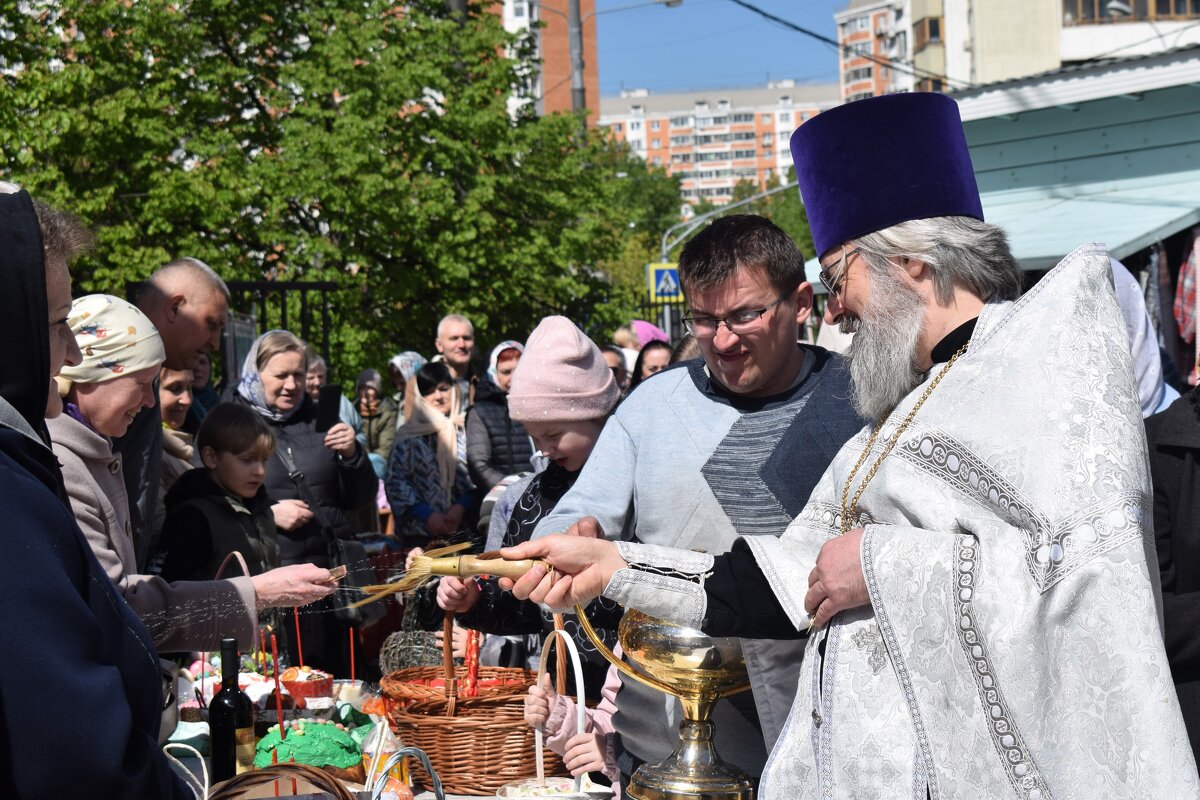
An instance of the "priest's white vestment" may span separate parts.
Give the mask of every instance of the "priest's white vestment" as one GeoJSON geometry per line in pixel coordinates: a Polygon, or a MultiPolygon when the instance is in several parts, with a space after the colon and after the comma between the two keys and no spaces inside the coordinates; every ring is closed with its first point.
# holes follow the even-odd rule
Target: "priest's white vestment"
{"type": "MultiPolygon", "coordinates": [[[[1041,798],[1194,798],[1200,796],[1196,771],[1162,643],[1149,471],[1142,419],[1130,368],[1129,345],[1111,285],[1108,253],[1098,244],[1077,249],[1018,301],[987,304],[969,344],[902,434],[861,497],[856,525],[866,525],[860,552],[871,605],[841,614],[808,641],[796,702],[759,787],[763,800],[811,798],[1041,798]]],[[[869,438],[866,429],[842,448],[801,514],[781,537],[746,538],[793,624],[804,627],[807,580],[821,546],[840,531],[842,489],[869,438]]],[[[854,482],[853,492],[927,386],[929,377],[894,410],[854,482]]]]}

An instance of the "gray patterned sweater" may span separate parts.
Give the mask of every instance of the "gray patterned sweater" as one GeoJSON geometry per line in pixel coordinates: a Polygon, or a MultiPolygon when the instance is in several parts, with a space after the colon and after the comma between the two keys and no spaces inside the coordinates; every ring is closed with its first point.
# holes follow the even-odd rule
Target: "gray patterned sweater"
{"type": "MultiPolygon", "coordinates": [[[[582,516],[596,516],[609,537],[721,554],[729,550],[738,536],[780,535],[798,513],[841,445],[865,424],[851,408],[847,361],[821,348],[801,345],[806,357],[798,381],[786,392],[766,399],[734,396],[710,379],[700,358],[677,365],[646,381],[622,403],[610,419],[576,483],[538,527],[534,537],[562,531],[582,516]]],[[[804,642],[745,641],[746,658],[756,679],[753,700],[747,694],[720,701],[714,713],[721,756],[757,776],[790,708],[804,642]]],[[[625,749],[641,760],[656,761],[675,748],[680,711],[677,701],[625,680],[618,695],[615,725],[625,749]]]]}

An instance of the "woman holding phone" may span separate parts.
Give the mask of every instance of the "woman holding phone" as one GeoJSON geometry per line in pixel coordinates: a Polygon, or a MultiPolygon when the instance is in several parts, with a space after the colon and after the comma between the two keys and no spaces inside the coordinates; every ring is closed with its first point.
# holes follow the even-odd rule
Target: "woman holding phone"
{"type": "MultiPolygon", "coordinates": [[[[271,426],[278,443],[275,457],[268,462],[265,486],[272,499],[282,565],[311,562],[319,566],[328,566],[329,537],[350,538],[354,534],[347,512],[373,502],[378,484],[372,467],[352,428],[325,409],[325,414],[304,390],[307,367],[304,342],[289,332],[274,329],[256,339],[246,357],[234,398],[251,406],[271,426]]],[[[306,608],[299,617],[306,664],[336,674],[348,674],[348,643],[345,631],[327,611],[328,600],[306,608]]],[[[289,636],[289,653],[293,663],[299,663],[299,653],[289,636]]]]}

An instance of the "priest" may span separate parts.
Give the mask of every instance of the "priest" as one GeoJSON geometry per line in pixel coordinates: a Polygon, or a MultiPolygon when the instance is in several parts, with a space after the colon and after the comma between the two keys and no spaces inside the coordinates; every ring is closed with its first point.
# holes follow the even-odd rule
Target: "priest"
{"type": "Polygon", "coordinates": [[[1082,245],[1022,297],[1022,277],[1001,230],[985,222],[957,106],[942,94],[903,94],[858,101],[821,114],[795,131],[790,145],[829,296],[825,320],[856,334],[850,351],[854,407],[872,422],[843,447],[783,537],[747,537],[722,556],[566,536],[547,536],[506,552],[504,557],[545,559],[513,586],[515,593],[559,608],[603,594],[625,605],[718,635],[776,638],[808,633],[799,692],[759,787],[762,798],[887,797],[942,798],[1198,797],[1200,784],[1165,657],[1153,546],[1146,447],[1123,322],[1113,293],[1108,255],[1102,245],[1082,245]]]}

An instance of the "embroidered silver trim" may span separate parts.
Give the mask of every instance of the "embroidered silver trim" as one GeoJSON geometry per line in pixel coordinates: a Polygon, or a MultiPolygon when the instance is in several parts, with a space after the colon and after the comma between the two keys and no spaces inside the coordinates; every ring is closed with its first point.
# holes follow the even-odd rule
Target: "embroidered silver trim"
{"type": "Polygon", "coordinates": [[[1117,493],[1055,526],[1013,486],[956,440],[939,431],[915,424],[908,437],[895,448],[895,453],[982,505],[996,512],[1021,532],[1025,539],[1027,572],[1043,594],[1077,569],[1096,557],[1131,540],[1141,538],[1150,528],[1149,516],[1150,498],[1137,492],[1117,493]]]}
{"type": "Polygon", "coordinates": [[[624,541],[617,541],[616,545],[617,551],[630,567],[640,571],[654,573],[696,582],[703,586],[705,579],[712,575],[715,560],[713,554],[654,545],[624,541]]]}
{"type": "MultiPolygon", "coordinates": [[[[891,657],[891,661],[908,707],[915,734],[919,758],[927,765],[933,764],[929,738],[916,700],[915,693],[905,660],[901,656],[894,629],[884,608],[876,574],[873,554],[875,526],[867,526],[861,541],[861,562],[876,622],[891,657]]],[[[931,771],[927,769],[927,787],[930,800],[936,800],[940,797],[938,787],[931,771]]]]}
{"type": "Polygon", "coordinates": [[[1020,796],[1029,800],[1051,800],[1052,796],[1018,731],[1013,723],[993,670],[986,646],[977,625],[972,607],[975,578],[980,554],[976,545],[964,543],[960,538],[955,547],[956,580],[955,607],[958,613],[957,627],[960,643],[971,666],[992,740],[1011,784],[1020,796]]]}
{"type": "MultiPolygon", "coordinates": [[[[807,504],[800,514],[799,519],[817,529],[827,529],[835,533],[840,531],[841,527],[842,513],[839,505],[818,501],[814,501],[807,504]]],[[[867,511],[860,509],[860,513],[854,522],[859,526],[876,522],[867,511]]]]}
{"type": "Polygon", "coordinates": [[[827,629],[826,657],[822,659],[820,672],[824,674],[823,683],[818,683],[818,687],[823,686],[823,691],[818,692],[821,696],[821,709],[822,723],[819,727],[820,750],[819,765],[819,778],[823,796],[830,800],[834,800],[832,770],[832,723],[833,699],[835,691],[836,660],[830,656],[838,651],[842,629],[840,625],[829,625],[827,629]]]}
{"type": "Polygon", "coordinates": [[[628,608],[634,608],[647,614],[697,628],[702,625],[707,610],[707,596],[702,585],[696,581],[696,576],[681,578],[647,572],[640,569],[623,568],[616,571],[605,588],[603,595],[628,608]]]}

